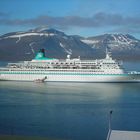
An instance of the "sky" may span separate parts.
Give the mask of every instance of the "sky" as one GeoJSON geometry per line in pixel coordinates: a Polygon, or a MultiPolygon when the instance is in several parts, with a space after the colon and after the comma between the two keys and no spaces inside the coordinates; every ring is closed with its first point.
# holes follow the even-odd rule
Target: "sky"
{"type": "Polygon", "coordinates": [[[18,31],[26,31],[30,29],[33,29],[38,27],[43,26],[50,28],[54,28],[58,30],[62,31],[69,35],[75,35],[86,36],[84,37],[99,35],[109,33],[117,33],[130,34],[140,39],[140,0],[0,0],[0,35],[11,32],[18,31]]]}

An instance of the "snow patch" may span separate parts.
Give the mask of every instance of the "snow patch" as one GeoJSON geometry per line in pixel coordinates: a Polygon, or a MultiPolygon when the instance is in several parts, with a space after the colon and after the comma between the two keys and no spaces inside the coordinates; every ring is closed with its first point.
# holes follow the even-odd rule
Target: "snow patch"
{"type": "Polygon", "coordinates": [[[85,40],[80,40],[83,42],[87,44],[95,44],[99,42],[98,40],[93,40],[83,39],[85,40]]]}
{"type": "Polygon", "coordinates": [[[6,37],[3,38],[19,38],[27,36],[54,36],[56,34],[50,33],[51,34],[45,33],[38,33],[30,32],[32,33],[19,34],[13,35],[6,37]]]}
{"type": "Polygon", "coordinates": [[[62,48],[66,48],[65,47],[60,41],[60,45],[62,48]]]}
{"type": "Polygon", "coordinates": [[[65,50],[66,53],[70,55],[72,55],[72,50],[70,48],[69,50],[65,50]]]}
{"type": "Polygon", "coordinates": [[[67,50],[64,45],[60,42],[60,46],[63,48],[66,53],[71,55],[72,54],[72,50],[71,49],[67,50]]]}
{"type": "Polygon", "coordinates": [[[20,36],[16,42],[17,44],[21,39],[21,38],[20,36]]]}
{"type": "Polygon", "coordinates": [[[33,49],[33,44],[35,44],[35,42],[31,42],[29,45],[31,48],[31,52],[32,50],[33,54],[35,54],[34,47],[33,49]]]}
{"type": "Polygon", "coordinates": [[[116,35],[111,35],[117,43],[117,41],[118,41],[116,37],[114,36],[116,35]]]}
{"type": "Polygon", "coordinates": [[[49,36],[53,36],[57,34],[51,33],[47,34],[49,33],[44,33],[44,35],[48,37],[49,36]]]}
{"type": "Polygon", "coordinates": [[[130,39],[125,35],[121,35],[117,36],[115,35],[111,35],[114,39],[115,40],[110,42],[114,43],[112,42],[122,45],[130,45],[132,42],[136,42],[134,40],[130,39]]]}

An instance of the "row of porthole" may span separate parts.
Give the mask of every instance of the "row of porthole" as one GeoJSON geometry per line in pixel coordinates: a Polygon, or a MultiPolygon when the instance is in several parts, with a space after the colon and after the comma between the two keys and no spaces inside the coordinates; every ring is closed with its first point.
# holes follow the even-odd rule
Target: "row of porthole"
{"type": "MultiPolygon", "coordinates": [[[[38,74],[51,75],[97,75],[95,74],[99,75],[98,74],[104,75],[106,74],[100,73],[87,73],[89,74],[83,73],[70,73],[72,74],[68,73],[1,73],[4,74],[38,74]]],[[[113,74],[115,73],[110,73],[110,75],[113,74]]],[[[117,73],[116,75],[118,75],[117,73]]]]}

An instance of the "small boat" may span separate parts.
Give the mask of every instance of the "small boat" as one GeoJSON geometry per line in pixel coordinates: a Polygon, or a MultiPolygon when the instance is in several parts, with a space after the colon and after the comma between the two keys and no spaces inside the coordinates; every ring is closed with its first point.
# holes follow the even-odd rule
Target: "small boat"
{"type": "Polygon", "coordinates": [[[42,83],[46,81],[45,80],[48,78],[46,76],[42,79],[35,79],[34,82],[38,83],[42,83]]]}

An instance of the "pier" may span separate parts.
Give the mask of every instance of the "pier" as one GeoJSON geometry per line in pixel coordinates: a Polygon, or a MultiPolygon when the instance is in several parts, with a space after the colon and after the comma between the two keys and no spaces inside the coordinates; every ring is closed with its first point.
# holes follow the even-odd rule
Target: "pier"
{"type": "Polygon", "coordinates": [[[106,140],[140,140],[140,132],[136,131],[130,131],[116,130],[112,130],[111,126],[111,122],[112,116],[113,111],[110,111],[109,116],[109,129],[108,133],[107,138],[106,140]]]}

